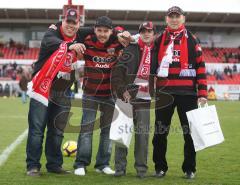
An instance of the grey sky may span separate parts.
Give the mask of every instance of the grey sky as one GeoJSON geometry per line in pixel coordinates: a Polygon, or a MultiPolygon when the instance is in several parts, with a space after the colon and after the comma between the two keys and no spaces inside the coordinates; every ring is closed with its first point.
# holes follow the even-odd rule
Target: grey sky
{"type": "MultiPolygon", "coordinates": [[[[84,4],[87,9],[92,9],[127,10],[141,10],[158,11],[160,10],[165,11],[171,6],[176,5],[181,7],[184,11],[203,12],[219,12],[236,13],[240,13],[240,0],[72,0],[74,5],[79,3],[84,4]]],[[[0,8],[58,8],[62,8],[63,4],[67,4],[67,0],[0,0],[0,8]]]]}

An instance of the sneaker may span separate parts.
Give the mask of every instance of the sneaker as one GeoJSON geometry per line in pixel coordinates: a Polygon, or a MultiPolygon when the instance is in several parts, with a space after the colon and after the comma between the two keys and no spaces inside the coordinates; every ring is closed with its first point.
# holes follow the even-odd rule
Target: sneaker
{"type": "Polygon", "coordinates": [[[185,178],[188,179],[194,179],[195,177],[195,176],[194,172],[188,171],[190,172],[185,172],[185,178]]]}
{"type": "Polygon", "coordinates": [[[40,170],[37,168],[33,168],[26,171],[28,172],[26,174],[29,176],[38,177],[42,174],[40,174],[40,170]]]}
{"type": "Polygon", "coordinates": [[[162,170],[159,171],[156,171],[155,177],[159,178],[163,178],[166,174],[167,173],[162,170]]]}
{"type": "Polygon", "coordinates": [[[103,173],[109,175],[111,175],[115,174],[115,171],[113,170],[108,166],[106,167],[104,167],[101,171],[100,169],[96,169],[96,172],[99,173],[103,173]]]}
{"type": "Polygon", "coordinates": [[[85,168],[83,167],[79,168],[78,168],[74,170],[74,174],[80,176],[85,176],[86,172],[85,173],[85,168]]]}
{"type": "Polygon", "coordinates": [[[50,173],[60,174],[65,175],[66,174],[70,174],[70,171],[64,170],[64,169],[60,167],[58,168],[50,169],[46,170],[50,173]]]}
{"type": "Polygon", "coordinates": [[[114,174],[114,177],[121,177],[126,175],[126,171],[125,170],[121,170],[120,172],[120,170],[116,170],[114,174]]]}

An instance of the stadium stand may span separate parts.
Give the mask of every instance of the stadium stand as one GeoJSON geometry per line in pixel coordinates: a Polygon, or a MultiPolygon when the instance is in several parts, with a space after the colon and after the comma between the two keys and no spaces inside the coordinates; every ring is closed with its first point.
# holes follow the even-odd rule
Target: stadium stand
{"type": "MultiPolygon", "coordinates": [[[[213,48],[215,49],[209,48],[203,48],[203,58],[206,63],[240,63],[240,49],[238,48],[213,48]]],[[[25,48],[22,53],[19,54],[18,52],[18,48],[16,47],[0,47],[0,58],[3,59],[37,59],[39,51],[39,48],[25,48]]]]}
{"type": "Polygon", "coordinates": [[[232,78],[226,75],[223,75],[223,79],[221,80],[217,80],[215,76],[213,75],[208,75],[207,78],[208,84],[239,84],[240,80],[240,74],[234,74],[232,77],[232,78]]]}
{"type": "Polygon", "coordinates": [[[238,48],[204,48],[203,51],[203,58],[206,63],[240,63],[240,49],[238,48]]]}
{"type": "MultiPolygon", "coordinates": [[[[240,63],[240,49],[238,48],[203,48],[203,58],[206,63],[240,63]]],[[[38,56],[39,50],[39,48],[28,48],[24,49],[22,54],[19,54],[18,51],[17,47],[3,47],[1,48],[0,49],[0,53],[4,54],[3,55],[0,59],[14,59],[18,60],[31,59],[36,60],[38,56]]],[[[213,75],[209,74],[207,79],[209,83],[210,84],[214,83],[215,84],[239,84],[240,80],[240,74],[237,74],[229,75],[221,73],[214,72],[214,74],[213,75]]],[[[9,66],[4,68],[8,71],[4,72],[3,71],[2,67],[0,76],[4,76],[1,74],[6,74],[5,77],[16,79],[15,76],[15,72],[13,72],[17,69],[12,70],[12,69],[11,65],[7,65],[9,66]]],[[[231,68],[230,73],[232,73],[233,69],[232,70],[231,68]]]]}
{"type": "Polygon", "coordinates": [[[39,51],[39,48],[29,48],[22,50],[22,53],[18,53],[18,49],[16,47],[12,48],[6,47],[4,47],[0,49],[0,53],[1,53],[4,55],[1,57],[0,58],[5,59],[37,59],[39,51]]]}
{"type": "MultiPolygon", "coordinates": [[[[203,58],[206,63],[240,63],[240,49],[238,48],[213,48],[215,49],[209,48],[203,48],[203,58]]],[[[2,58],[0,54],[0,58],[5,59],[37,59],[39,50],[39,48],[30,48],[24,49],[23,54],[18,54],[17,49],[16,47],[12,48],[6,47],[2,47],[4,48],[0,48],[0,53],[4,54],[3,55],[2,58]]]]}
{"type": "MultiPolygon", "coordinates": [[[[226,92],[232,93],[229,89],[240,89],[240,23],[240,13],[208,12],[186,12],[187,18],[187,27],[200,39],[203,50],[203,59],[206,63],[208,68],[210,69],[207,74],[208,85],[213,85],[213,87],[216,91],[217,97],[226,92]],[[234,88],[230,87],[231,85],[235,86],[234,88]],[[229,70],[227,67],[229,64],[229,70]],[[215,86],[221,86],[218,88],[215,86]],[[222,86],[228,86],[226,88],[222,86]],[[224,89],[220,91],[219,89],[224,89]]],[[[1,25],[0,32],[0,84],[7,79],[17,81],[16,73],[18,68],[30,67],[32,63],[37,59],[39,51],[40,41],[42,38],[47,27],[51,24],[58,21],[59,16],[63,11],[60,9],[55,9],[43,8],[35,9],[31,8],[25,9],[21,9],[0,8],[0,21],[1,25]],[[13,70],[13,65],[16,61],[17,65],[17,68],[13,70]],[[22,47],[19,47],[19,43],[22,43],[22,47]]],[[[165,27],[164,22],[165,12],[161,10],[157,11],[127,10],[98,10],[85,9],[85,14],[86,18],[85,22],[85,26],[90,26],[94,24],[97,17],[100,16],[107,15],[112,18],[113,21],[116,26],[123,26],[132,33],[137,33],[138,25],[144,20],[151,20],[157,26],[157,30],[160,31],[165,27]]]]}

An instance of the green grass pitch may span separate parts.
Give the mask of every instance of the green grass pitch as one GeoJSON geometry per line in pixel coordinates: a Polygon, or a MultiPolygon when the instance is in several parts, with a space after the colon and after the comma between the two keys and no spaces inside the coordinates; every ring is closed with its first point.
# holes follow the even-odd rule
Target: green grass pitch
{"type": "MultiPolygon", "coordinates": [[[[240,102],[209,102],[216,105],[222,129],[225,137],[225,142],[219,145],[207,149],[197,153],[197,170],[196,179],[192,180],[183,179],[183,174],[181,170],[181,166],[183,158],[183,139],[178,118],[176,113],[174,116],[170,133],[168,140],[168,150],[167,157],[169,165],[169,170],[165,179],[158,179],[150,176],[154,173],[154,166],[152,160],[152,145],[151,143],[153,130],[151,130],[151,134],[149,142],[149,157],[148,162],[149,168],[148,173],[149,177],[142,179],[136,178],[136,173],[134,168],[133,143],[132,141],[128,157],[127,177],[117,178],[96,173],[93,167],[95,162],[95,158],[98,146],[99,131],[94,131],[93,152],[92,163],[87,169],[87,175],[83,177],[76,176],[71,174],[65,176],[52,174],[47,173],[45,167],[45,156],[42,154],[42,176],[37,178],[26,176],[25,165],[25,151],[26,139],[12,153],[4,165],[0,167],[0,185],[58,185],[91,185],[96,184],[109,185],[113,184],[128,185],[148,185],[152,184],[175,185],[195,184],[208,185],[229,185],[233,184],[240,185],[240,102]]],[[[22,106],[20,99],[16,98],[10,98],[6,99],[0,98],[0,153],[16,139],[27,127],[27,120],[28,104],[22,106]]],[[[71,119],[71,123],[75,125],[79,124],[81,116],[81,109],[76,107],[72,109],[74,114],[71,119]]],[[[75,158],[70,158],[64,157],[64,169],[73,170],[72,166],[75,158]]],[[[77,140],[78,133],[65,133],[64,142],[68,140],[77,140]]],[[[151,121],[152,127],[154,123],[154,115],[152,110],[151,121]]],[[[114,150],[113,150],[111,162],[111,166],[114,167],[113,159],[114,155],[114,150]]]]}

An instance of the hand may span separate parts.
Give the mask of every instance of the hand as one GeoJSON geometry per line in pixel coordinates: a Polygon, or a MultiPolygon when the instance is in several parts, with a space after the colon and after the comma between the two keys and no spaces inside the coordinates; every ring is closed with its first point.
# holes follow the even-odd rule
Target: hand
{"type": "Polygon", "coordinates": [[[131,35],[130,32],[126,31],[123,31],[121,37],[125,38],[130,40],[131,39],[131,35]]]}
{"type": "Polygon", "coordinates": [[[81,43],[76,43],[74,44],[73,44],[69,46],[69,50],[73,50],[78,54],[76,55],[80,55],[81,57],[82,53],[83,55],[86,49],[85,45],[81,43]]]}
{"type": "Polygon", "coordinates": [[[124,33],[119,33],[117,34],[118,40],[124,47],[127,47],[131,41],[132,37],[131,39],[131,34],[127,31],[122,32],[124,33]]]}
{"type": "Polygon", "coordinates": [[[131,96],[128,91],[125,91],[123,94],[123,98],[126,103],[129,103],[131,98],[131,96]]]}
{"type": "Polygon", "coordinates": [[[203,97],[199,97],[201,98],[198,98],[198,104],[200,104],[202,106],[206,104],[207,103],[207,99],[203,97]]]}
{"type": "Polygon", "coordinates": [[[138,33],[139,34],[132,35],[131,38],[131,42],[134,43],[138,43],[139,37],[140,39],[140,34],[138,33]]]}

